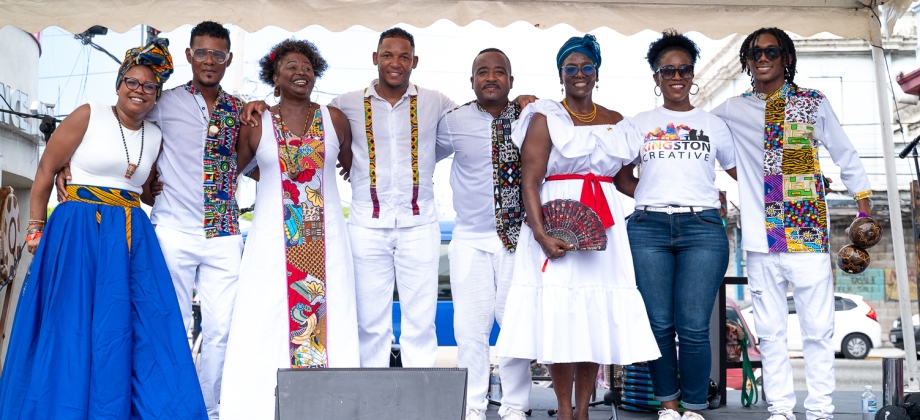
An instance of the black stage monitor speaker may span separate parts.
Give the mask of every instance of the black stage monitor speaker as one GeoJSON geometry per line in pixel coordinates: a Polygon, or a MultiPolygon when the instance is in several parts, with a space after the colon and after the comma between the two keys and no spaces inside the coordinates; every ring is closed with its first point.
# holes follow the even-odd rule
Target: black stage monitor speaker
{"type": "Polygon", "coordinates": [[[338,368],[334,369],[279,369],[276,393],[276,420],[324,419],[333,420],[369,419],[376,420],[398,419],[403,420],[462,420],[465,413],[467,369],[375,368],[354,369],[338,368]]]}

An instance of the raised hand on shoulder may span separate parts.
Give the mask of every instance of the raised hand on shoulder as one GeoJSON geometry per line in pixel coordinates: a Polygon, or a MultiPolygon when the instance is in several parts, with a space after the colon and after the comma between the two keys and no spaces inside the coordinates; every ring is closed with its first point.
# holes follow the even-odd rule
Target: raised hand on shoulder
{"type": "Polygon", "coordinates": [[[258,127],[261,121],[261,114],[270,108],[266,102],[262,101],[252,101],[245,104],[242,111],[240,113],[240,122],[245,126],[258,127]]]}

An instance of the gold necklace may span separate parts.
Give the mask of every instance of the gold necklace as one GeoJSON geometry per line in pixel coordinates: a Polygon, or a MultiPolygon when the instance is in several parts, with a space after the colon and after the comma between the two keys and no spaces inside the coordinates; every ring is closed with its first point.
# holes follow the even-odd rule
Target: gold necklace
{"type": "Polygon", "coordinates": [[[597,106],[592,102],[593,107],[594,107],[592,112],[587,114],[579,114],[571,110],[568,106],[565,99],[563,99],[562,103],[565,109],[573,116],[577,119],[582,122],[589,123],[593,121],[596,117],[597,113],[597,106]]]}
{"type": "MultiPolygon", "coordinates": [[[[304,169],[301,166],[301,160],[297,158],[296,167],[294,164],[294,159],[291,155],[291,147],[288,136],[284,136],[285,150],[281,157],[282,159],[286,161],[286,171],[291,178],[296,178],[299,173],[304,169]]],[[[279,100],[278,109],[278,115],[283,131],[286,131],[293,136],[294,134],[283,121],[281,102],[279,100]]],[[[310,111],[308,111],[301,137],[302,138],[307,135],[307,128],[312,120],[310,111]]],[[[312,103],[310,103],[308,109],[312,109],[312,103]]],[[[298,157],[300,154],[300,147],[298,147],[298,157]]]]}

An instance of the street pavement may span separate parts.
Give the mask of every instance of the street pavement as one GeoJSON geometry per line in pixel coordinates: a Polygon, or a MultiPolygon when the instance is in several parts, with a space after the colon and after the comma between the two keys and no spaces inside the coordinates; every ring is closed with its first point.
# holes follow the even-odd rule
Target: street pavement
{"type": "MultiPolygon", "coordinates": [[[[882,357],[903,357],[904,351],[892,348],[873,349],[866,360],[835,359],[835,369],[837,388],[834,398],[835,420],[860,420],[860,397],[866,385],[871,385],[881,407],[882,369],[882,357]]],[[[707,420],[736,419],[764,420],[768,418],[767,404],[761,401],[749,408],[741,407],[741,391],[728,391],[727,397],[728,405],[715,410],[707,410],[703,414],[707,420]]],[[[531,393],[532,419],[555,419],[547,411],[557,407],[553,389],[535,386],[531,393]]],[[[805,420],[805,411],[802,405],[807,395],[804,368],[804,361],[799,354],[793,354],[791,362],[793,367],[794,386],[797,396],[796,417],[801,420],[805,420]]],[[[589,409],[590,420],[607,420],[612,417],[611,406],[600,405],[589,409]]],[[[657,420],[655,413],[638,413],[619,410],[617,420],[657,420]]],[[[499,420],[496,407],[490,407],[486,417],[490,420],[499,420]]],[[[598,389],[596,395],[599,400],[603,400],[605,389],[598,389]]]]}

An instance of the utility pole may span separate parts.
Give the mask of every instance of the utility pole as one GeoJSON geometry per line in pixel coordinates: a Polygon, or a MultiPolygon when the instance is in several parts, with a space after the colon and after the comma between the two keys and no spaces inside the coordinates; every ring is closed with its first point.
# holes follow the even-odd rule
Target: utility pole
{"type": "MultiPolygon", "coordinates": [[[[917,281],[917,277],[920,276],[920,184],[917,180],[913,180],[910,185],[911,195],[910,205],[915,249],[915,277],[910,280],[917,281]]],[[[920,294],[920,284],[917,284],[918,292],[920,294]]]]}
{"type": "Polygon", "coordinates": [[[158,38],[160,31],[148,25],[145,25],[146,31],[142,33],[146,36],[146,40],[141,45],[146,45],[158,38]]]}

